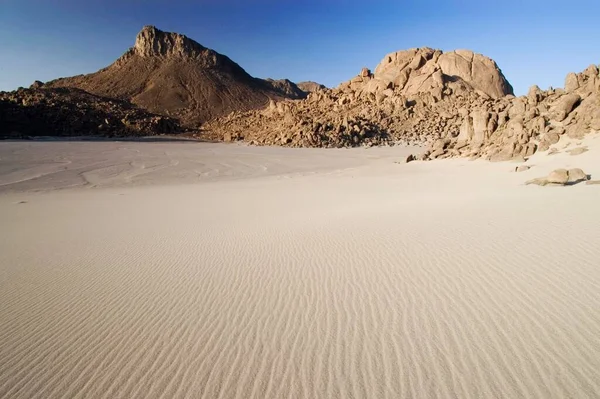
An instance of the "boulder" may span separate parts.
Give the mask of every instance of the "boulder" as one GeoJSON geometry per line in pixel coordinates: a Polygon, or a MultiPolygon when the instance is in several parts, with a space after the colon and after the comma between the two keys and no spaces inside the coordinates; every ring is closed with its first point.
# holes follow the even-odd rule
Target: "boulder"
{"type": "Polygon", "coordinates": [[[589,178],[587,174],[581,169],[578,168],[568,169],[568,183],[573,184],[579,183],[580,182],[589,180],[589,178]]]}
{"type": "Polygon", "coordinates": [[[542,186],[551,185],[573,185],[583,181],[588,181],[589,177],[584,171],[578,168],[574,168],[569,170],[563,169],[557,169],[551,172],[547,177],[541,178],[537,178],[530,180],[525,183],[526,185],[533,184],[542,186]]]}
{"type": "Polygon", "coordinates": [[[581,97],[577,94],[572,93],[563,96],[560,100],[552,109],[553,119],[560,122],[566,119],[566,118],[573,110],[576,106],[581,101],[581,97]]]}
{"type": "Polygon", "coordinates": [[[416,157],[412,154],[409,155],[403,158],[402,159],[400,163],[408,163],[416,160],[416,157]]]}
{"type": "Polygon", "coordinates": [[[588,151],[589,150],[585,147],[578,147],[568,151],[571,156],[576,156],[588,151]]]}
{"type": "Polygon", "coordinates": [[[569,179],[569,175],[567,170],[565,169],[556,169],[549,174],[546,179],[547,179],[548,183],[553,184],[561,184],[563,185],[567,183],[569,179]]]}
{"type": "Polygon", "coordinates": [[[576,74],[571,72],[566,76],[565,83],[565,91],[568,92],[572,92],[578,89],[579,88],[579,84],[578,79],[576,74]]]}

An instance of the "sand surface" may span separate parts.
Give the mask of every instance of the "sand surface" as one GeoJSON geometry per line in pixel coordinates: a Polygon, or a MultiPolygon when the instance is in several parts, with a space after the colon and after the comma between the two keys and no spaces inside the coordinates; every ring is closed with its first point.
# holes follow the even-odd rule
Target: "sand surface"
{"type": "Polygon", "coordinates": [[[600,186],[546,187],[524,186],[522,182],[560,167],[580,167],[600,180],[600,137],[591,135],[584,143],[595,149],[578,156],[537,154],[527,163],[535,166],[525,173],[510,172],[518,164],[457,160],[395,164],[408,149],[304,150],[198,143],[76,142],[0,142],[0,398],[583,398],[600,398],[600,186]]]}

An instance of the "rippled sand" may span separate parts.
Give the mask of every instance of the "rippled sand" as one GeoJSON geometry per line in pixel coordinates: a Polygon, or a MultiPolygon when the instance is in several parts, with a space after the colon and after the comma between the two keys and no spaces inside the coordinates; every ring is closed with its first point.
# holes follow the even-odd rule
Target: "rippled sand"
{"type": "Polygon", "coordinates": [[[600,186],[551,187],[523,186],[524,181],[560,166],[580,167],[600,179],[600,164],[593,150],[578,156],[540,154],[529,172],[513,173],[514,164],[459,160],[394,164],[407,149],[305,150],[245,147],[225,144],[106,142],[0,142],[0,398],[290,398],[598,398],[600,387],[600,186]]]}

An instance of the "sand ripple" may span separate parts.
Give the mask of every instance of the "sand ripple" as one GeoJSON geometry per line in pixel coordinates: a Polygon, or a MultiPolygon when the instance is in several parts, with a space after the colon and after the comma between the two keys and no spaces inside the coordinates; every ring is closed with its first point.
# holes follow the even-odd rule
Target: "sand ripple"
{"type": "Polygon", "coordinates": [[[596,398],[600,396],[600,258],[598,193],[572,196],[571,192],[516,189],[501,196],[473,193],[459,197],[455,192],[435,202],[410,193],[391,178],[372,177],[357,184],[357,177],[343,174],[167,187],[69,191],[27,196],[28,203],[16,204],[17,195],[0,197],[0,398],[285,398],[596,398]]]}

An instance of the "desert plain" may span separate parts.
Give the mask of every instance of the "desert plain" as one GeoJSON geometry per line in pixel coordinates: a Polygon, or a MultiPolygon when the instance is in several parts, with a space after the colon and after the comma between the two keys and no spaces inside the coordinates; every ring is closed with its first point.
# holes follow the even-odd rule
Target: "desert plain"
{"type": "Polygon", "coordinates": [[[303,149],[176,141],[2,141],[0,149],[0,398],[598,398],[600,387],[600,185],[541,187],[523,183],[558,168],[579,167],[594,178],[600,176],[600,134],[591,134],[573,144],[563,137],[557,154],[537,153],[528,159],[529,171],[515,172],[518,163],[455,158],[426,162],[398,163],[404,157],[421,149],[400,146],[345,149],[303,149]],[[584,145],[591,150],[573,157],[563,148],[584,145]]]}

